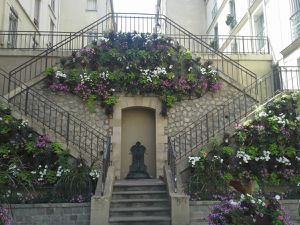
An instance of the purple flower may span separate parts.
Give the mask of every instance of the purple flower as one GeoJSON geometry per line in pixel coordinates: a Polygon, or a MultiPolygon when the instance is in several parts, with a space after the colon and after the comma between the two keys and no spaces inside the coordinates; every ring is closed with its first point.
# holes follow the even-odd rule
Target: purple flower
{"type": "Polygon", "coordinates": [[[56,91],[69,92],[69,87],[67,85],[60,83],[52,83],[49,87],[51,90],[56,91]]]}
{"type": "Polygon", "coordinates": [[[0,207],[0,224],[6,225],[10,225],[12,221],[12,218],[9,216],[8,211],[7,209],[0,207]]]}
{"type": "Polygon", "coordinates": [[[222,87],[222,82],[217,82],[211,86],[211,90],[214,92],[215,92],[221,89],[222,87]]]}
{"type": "Polygon", "coordinates": [[[40,135],[42,136],[38,136],[36,143],[36,147],[39,148],[44,148],[46,147],[49,142],[50,144],[50,138],[46,135],[40,135]]]}

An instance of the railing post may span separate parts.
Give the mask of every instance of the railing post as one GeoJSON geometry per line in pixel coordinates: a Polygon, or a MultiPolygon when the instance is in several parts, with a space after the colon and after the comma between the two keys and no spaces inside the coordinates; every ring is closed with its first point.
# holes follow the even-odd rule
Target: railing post
{"type": "Polygon", "coordinates": [[[206,129],[207,137],[207,141],[209,141],[209,129],[208,125],[209,127],[208,116],[208,112],[205,117],[206,117],[206,129]]]}
{"type": "Polygon", "coordinates": [[[82,44],[81,48],[85,47],[84,46],[84,34],[83,32],[81,36],[82,38],[82,44]]]}
{"type": "Polygon", "coordinates": [[[67,132],[66,136],[67,146],[69,143],[69,132],[70,118],[70,114],[68,111],[67,116],[67,132]]]}
{"type": "Polygon", "coordinates": [[[245,39],[244,41],[244,36],[242,36],[242,42],[243,52],[245,55],[245,42],[244,44],[245,39]]]}
{"type": "Polygon", "coordinates": [[[28,103],[28,100],[29,88],[26,88],[25,104],[25,107],[24,112],[27,117],[27,115],[28,111],[27,113],[28,105],[27,107],[28,103]]]}
{"type": "Polygon", "coordinates": [[[11,72],[9,72],[8,85],[8,99],[6,100],[9,100],[10,96],[10,92],[11,80],[11,76],[12,76],[11,72]]]}

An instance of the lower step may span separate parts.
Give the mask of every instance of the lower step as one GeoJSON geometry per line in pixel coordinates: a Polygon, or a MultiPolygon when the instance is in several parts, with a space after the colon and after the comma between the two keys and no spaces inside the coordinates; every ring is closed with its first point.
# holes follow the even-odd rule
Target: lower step
{"type": "Polygon", "coordinates": [[[151,216],[135,217],[131,217],[127,216],[125,217],[112,217],[109,219],[110,225],[170,225],[171,221],[170,217],[164,216],[151,216]]]}
{"type": "Polygon", "coordinates": [[[160,216],[158,217],[169,215],[170,213],[170,208],[168,207],[136,207],[138,208],[132,207],[127,207],[121,208],[111,208],[110,211],[110,216],[113,217],[134,217],[153,216],[160,216]]]}

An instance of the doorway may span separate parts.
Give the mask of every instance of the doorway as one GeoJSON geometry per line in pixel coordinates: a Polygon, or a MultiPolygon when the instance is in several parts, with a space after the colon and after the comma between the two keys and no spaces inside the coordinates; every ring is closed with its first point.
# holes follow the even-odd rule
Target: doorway
{"type": "Polygon", "coordinates": [[[147,108],[141,107],[134,107],[130,108],[122,109],[121,147],[121,178],[124,179],[127,175],[129,171],[129,167],[132,162],[132,156],[130,150],[131,147],[136,144],[137,141],[141,142],[141,144],[145,146],[146,150],[145,155],[145,164],[147,167],[147,171],[152,178],[156,177],[156,133],[155,129],[156,125],[155,110],[147,108]]]}

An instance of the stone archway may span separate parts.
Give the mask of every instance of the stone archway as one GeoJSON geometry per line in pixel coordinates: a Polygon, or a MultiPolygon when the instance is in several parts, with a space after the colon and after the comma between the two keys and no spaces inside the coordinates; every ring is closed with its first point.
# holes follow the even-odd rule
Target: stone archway
{"type": "Polygon", "coordinates": [[[112,139],[112,153],[111,157],[112,163],[115,168],[115,174],[118,179],[123,179],[125,172],[122,172],[122,111],[127,109],[134,108],[142,108],[151,109],[155,115],[155,167],[154,165],[155,170],[153,173],[156,177],[163,176],[163,167],[167,160],[167,151],[166,147],[167,141],[167,135],[165,135],[165,128],[167,125],[167,119],[166,119],[160,115],[161,107],[161,101],[156,97],[146,97],[138,96],[132,97],[120,96],[118,102],[114,108],[113,118],[109,121],[113,130],[112,139]]]}

